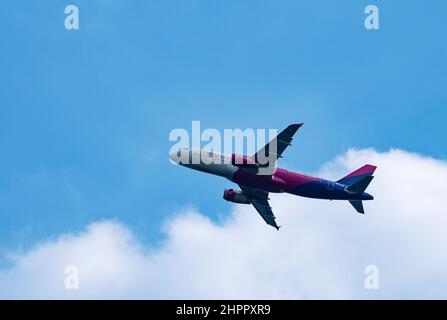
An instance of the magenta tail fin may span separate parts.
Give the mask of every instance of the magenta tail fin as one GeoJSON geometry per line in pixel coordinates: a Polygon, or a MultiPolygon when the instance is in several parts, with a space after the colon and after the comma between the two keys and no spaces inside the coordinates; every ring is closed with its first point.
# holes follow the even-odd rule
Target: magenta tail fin
{"type": "Polygon", "coordinates": [[[360,181],[366,177],[368,176],[372,176],[377,167],[372,165],[367,164],[351,173],[336,182],[346,185],[352,185],[360,181]]]}

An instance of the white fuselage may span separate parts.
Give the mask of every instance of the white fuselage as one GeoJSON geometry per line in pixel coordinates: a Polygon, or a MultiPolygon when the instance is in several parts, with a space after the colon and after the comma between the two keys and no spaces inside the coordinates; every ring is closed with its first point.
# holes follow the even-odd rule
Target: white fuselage
{"type": "Polygon", "coordinates": [[[183,166],[196,170],[220,176],[225,177],[231,180],[234,173],[238,170],[238,166],[232,165],[232,156],[204,149],[192,149],[184,148],[170,154],[170,159],[174,162],[183,166]]]}

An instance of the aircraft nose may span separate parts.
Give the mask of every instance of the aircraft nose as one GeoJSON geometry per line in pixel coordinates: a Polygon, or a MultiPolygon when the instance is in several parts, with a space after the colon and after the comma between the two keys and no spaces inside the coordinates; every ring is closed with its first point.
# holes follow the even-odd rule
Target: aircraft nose
{"type": "Polygon", "coordinates": [[[173,150],[169,153],[169,157],[172,163],[177,164],[179,164],[181,159],[181,149],[177,149],[179,150],[173,150]]]}

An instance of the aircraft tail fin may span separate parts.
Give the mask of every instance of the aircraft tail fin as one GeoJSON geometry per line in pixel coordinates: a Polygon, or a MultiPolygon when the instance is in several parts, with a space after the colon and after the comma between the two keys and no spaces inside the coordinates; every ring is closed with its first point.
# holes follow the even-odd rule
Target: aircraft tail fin
{"type": "MultiPolygon", "coordinates": [[[[367,164],[360,168],[356,170],[339,180],[336,182],[346,185],[350,186],[355,184],[365,178],[365,177],[372,176],[374,172],[377,167],[372,165],[367,164]]],[[[368,185],[370,181],[365,185],[367,186],[368,185]]]]}
{"type": "Polygon", "coordinates": [[[347,191],[353,193],[363,193],[366,189],[374,177],[372,176],[364,176],[364,177],[354,183],[350,185],[346,188],[347,191]]]}
{"type": "MultiPolygon", "coordinates": [[[[345,190],[350,193],[357,194],[363,194],[373,179],[373,174],[377,166],[367,164],[339,180],[337,182],[342,184],[346,186],[345,190]]],[[[349,200],[350,203],[355,209],[358,213],[363,214],[365,213],[363,205],[362,200],[349,200]]],[[[369,195],[366,196],[370,196],[363,199],[370,200],[374,198],[369,195]]]]}
{"type": "Polygon", "coordinates": [[[366,213],[364,211],[363,204],[361,200],[351,200],[349,201],[350,203],[355,209],[358,213],[362,214],[366,213]]]}

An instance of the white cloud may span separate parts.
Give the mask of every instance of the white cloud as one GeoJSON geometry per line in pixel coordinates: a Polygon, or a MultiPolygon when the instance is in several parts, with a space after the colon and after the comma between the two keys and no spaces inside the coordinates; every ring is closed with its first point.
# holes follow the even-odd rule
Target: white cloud
{"type": "Polygon", "coordinates": [[[34,249],[10,257],[10,268],[0,270],[0,298],[447,298],[447,253],[445,249],[447,217],[444,201],[447,194],[447,163],[398,150],[381,153],[369,149],[349,151],[323,167],[318,174],[327,177],[340,177],[366,163],[378,164],[376,177],[368,190],[376,199],[365,204],[367,215],[357,215],[347,202],[333,202],[300,198],[289,195],[272,195],[272,205],[282,228],[279,232],[267,226],[250,206],[236,205],[233,212],[218,225],[190,208],[176,214],[166,224],[166,241],[160,246],[147,247],[140,244],[129,228],[117,222],[105,221],[92,224],[82,233],[67,235],[36,245],[34,249]],[[80,272],[80,288],[76,291],[67,291],[64,287],[64,269],[65,265],[78,265],[80,272]],[[380,273],[380,290],[364,290],[364,268],[370,264],[378,266],[380,273]]]}

